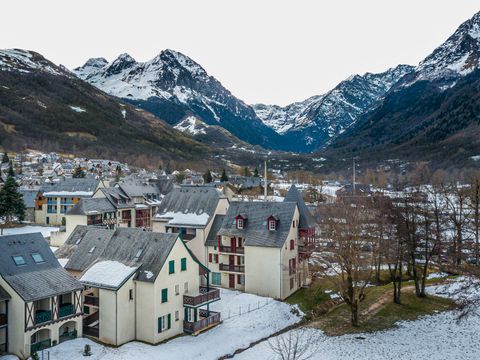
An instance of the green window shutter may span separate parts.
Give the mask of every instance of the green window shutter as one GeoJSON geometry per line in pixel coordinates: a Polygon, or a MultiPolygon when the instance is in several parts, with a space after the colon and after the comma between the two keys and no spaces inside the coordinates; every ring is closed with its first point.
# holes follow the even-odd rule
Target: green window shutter
{"type": "Polygon", "coordinates": [[[188,309],[186,306],[184,309],[184,321],[187,321],[188,319],[188,309]]]}
{"type": "Polygon", "coordinates": [[[172,261],[169,261],[169,274],[173,274],[175,271],[175,269],[174,260],[170,260],[172,261]]]}
{"type": "Polygon", "coordinates": [[[181,261],[181,271],[186,271],[187,269],[187,260],[186,258],[182,258],[181,261]]]}
{"type": "Polygon", "coordinates": [[[167,329],[170,329],[171,327],[171,314],[169,313],[167,317],[168,322],[167,323],[168,327],[167,325],[167,329]]]}
{"type": "Polygon", "coordinates": [[[161,331],[162,327],[162,317],[159,317],[158,320],[158,332],[159,334],[162,330],[161,331]]]}
{"type": "Polygon", "coordinates": [[[162,289],[161,296],[161,302],[164,303],[168,301],[168,288],[164,288],[166,289],[162,289]]]}

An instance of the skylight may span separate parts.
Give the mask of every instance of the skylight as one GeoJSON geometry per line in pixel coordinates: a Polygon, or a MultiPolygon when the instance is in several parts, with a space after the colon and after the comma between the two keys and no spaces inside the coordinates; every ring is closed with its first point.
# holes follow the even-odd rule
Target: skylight
{"type": "Polygon", "coordinates": [[[41,263],[45,262],[45,261],[41,254],[37,253],[32,253],[31,255],[35,263],[41,263]]]}
{"type": "Polygon", "coordinates": [[[24,258],[22,257],[24,256],[17,255],[19,256],[14,256],[12,257],[14,261],[17,266],[24,265],[26,264],[26,262],[24,258]]]}
{"type": "Polygon", "coordinates": [[[94,249],[95,251],[95,247],[96,246],[92,247],[89,251],[90,254],[93,253],[94,249]]]}
{"type": "Polygon", "coordinates": [[[138,250],[135,256],[135,258],[139,258],[141,255],[143,251],[143,249],[139,249],[141,250],[138,250]]]}

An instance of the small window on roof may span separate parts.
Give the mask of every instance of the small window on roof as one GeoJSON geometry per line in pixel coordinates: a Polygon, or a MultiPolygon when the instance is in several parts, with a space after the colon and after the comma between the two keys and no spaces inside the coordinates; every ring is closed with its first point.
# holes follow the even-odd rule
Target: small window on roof
{"type": "Polygon", "coordinates": [[[143,249],[139,249],[136,254],[135,257],[136,258],[140,258],[141,254],[142,256],[143,249]]]}
{"type": "Polygon", "coordinates": [[[22,258],[24,257],[19,255],[17,256],[12,256],[13,260],[17,266],[24,265],[26,264],[26,262],[24,258],[22,258]]]}
{"type": "Polygon", "coordinates": [[[94,249],[95,251],[95,247],[96,246],[92,247],[89,251],[90,254],[93,253],[94,249]]]}
{"type": "Polygon", "coordinates": [[[40,253],[32,253],[31,255],[35,263],[41,263],[45,262],[45,261],[43,257],[40,253]]]}

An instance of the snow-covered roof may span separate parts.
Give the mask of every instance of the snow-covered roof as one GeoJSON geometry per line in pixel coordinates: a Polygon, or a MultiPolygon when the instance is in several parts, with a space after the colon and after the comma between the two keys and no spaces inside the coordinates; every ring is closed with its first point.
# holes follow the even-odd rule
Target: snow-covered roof
{"type": "Polygon", "coordinates": [[[199,226],[207,226],[210,216],[206,213],[199,214],[191,213],[187,213],[187,214],[179,212],[168,212],[161,215],[158,214],[154,217],[159,220],[167,220],[169,225],[174,225],[178,226],[182,225],[199,226]]]}
{"type": "Polygon", "coordinates": [[[118,289],[124,282],[134,274],[138,267],[133,267],[127,266],[118,261],[106,260],[95,262],[87,271],[86,271],[80,279],[82,283],[98,287],[102,287],[114,289],[118,289]]]}

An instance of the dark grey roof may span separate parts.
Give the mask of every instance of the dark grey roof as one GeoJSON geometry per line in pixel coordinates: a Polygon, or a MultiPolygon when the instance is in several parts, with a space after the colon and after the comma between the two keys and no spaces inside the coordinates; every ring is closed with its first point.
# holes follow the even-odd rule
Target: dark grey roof
{"type": "Polygon", "coordinates": [[[205,245],[209,246],[214,246],[218,245],[217,237],[218,233],[221,228],[225,215],[221,215],[217,214],[214,219],[212,223],[212,225],[207,237],[205,245]]]}
{"type": "Polygon", "coordinates": [[[179,187],[175,187],[171,192],[166,195],[159,206],[157,213],[159,216],[169,212],[200,215],[205,213],[209,215],[209,222],[214,214],[218,204],[218,201],[222,198],[226,198],[225,195],[215,188],[211,186],[185,185],[179,187]]]}
{"type": "Polygon", "coordinates": [[[35,205],[35,200],[38,193],[38,190],[22,189],[19,190],[19,191],[23,196],[23,200],[25,204],[26,208],[33,208],[35,205]]]}
{"type": "Polygon", "coordinates": [[[148,181],[137,179],[139,180],[127,180],[123,182],[118,184],[121,189],[130,197],[136,197],[145,196],[148,194],[157,194],[158,196],[163,195],[173,188],[173,180],[168,179],[164,180],[148,181]]]}
{"type": "Polygon", "coordinates": [[[92,178],[68,178],[61,181],[55,181],[48,183],[44,183],[39,190],[43,193],[50,192],[63,192],[61,191],[70,192],[94,192],[97,188],[99,184],[99,180],[92,178]]]}
{"type": "Polygon", "coordinates": [[[67,212],[67,215],[89,215],[100,213],[112,212],[116,211],[116,207],[112,205],[112,203],[106,198],[83,198],[67,212]]]}
{"type": "Polygon", "coordinates": [[[131,200],[131,199],[121,188],[115,187],[112,187],[108,188],[101,188],[99,189],[112,204],[118,208],[125,207],[132,207],[135,205],[128,203],[132,201],[131,200]],[[126,202],[128,202],[127,203],[119,204],[119,201],[126,202]]]}
{"type": "Polygon", "coordinates": [[[306,205],[303,198],[303,194],[297,189],[295,185],[292,185],[289,190],[284,200],[286,202],[296,202],[299,210],[299,225],[300,229],[308,229],[315,228],[315,220],[312,214],[306,205]]]}
{"type": "Polygon", "coordinates": [[[0,286],[0,301],[2,301],[9,300],[11,297],[4,288],[0,286]]]}
{"type": "Polygon", "coordinates": [[[170,251],[178,238],[178,234],[149,232],[134,228],[118,228],[114,230],[99,229],[91,226],[77,226],[65,243],[57,252],[60,258],[62,254],[69,255],[69,259],[65,266],[65,269],[83,272],[96,262],[107,260],[116,261],[131,267],[138,267],[137,273],[135,277],[138,281],[154,282],[167,258],[170,251]],[[143,250],[140,257],[136,259],[136,255],[139,250],[143,250]]]}
{"type": "Polygon", "coordinates": [[[295,211],[297,207],[296,203],[290,202],[232,202],[223,221],[221,228],[217,235],[234,236],[238,236],[244,238],[246,246],[282,247],[286,240],[292,224],[295,211]],[[248,219],[243,229],[236,229],[235,221],[238,214],[244,214],[248,219]],[[268,230],[267,225],[267,219],[274,214],[278,218],[276,230],[272,231],[268,230]]]}
{"type": "Polygon", "coordinates": [[[31,301],[77,290],[82,289],[82,285],[65,271],[61,266],[49,247],[41,233],[33,233],[4,236],[0,237],[0,274],[5,281],[13,288],[24,301],[31,301]],[[15,255],[22,255],[27,264],[17,266],[13,260],[15,255]],[[39,253],[43,258],[45,262],[39,264],[35,263],[32,257],[32,253],[39,253]]]}

